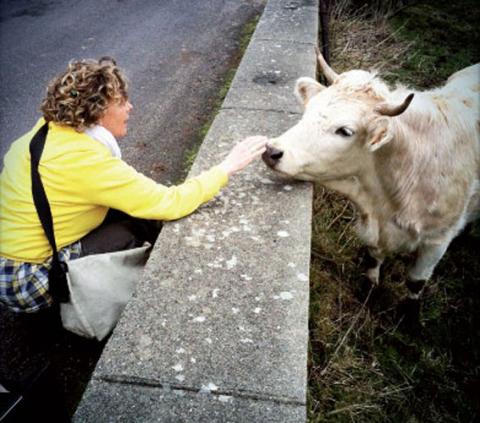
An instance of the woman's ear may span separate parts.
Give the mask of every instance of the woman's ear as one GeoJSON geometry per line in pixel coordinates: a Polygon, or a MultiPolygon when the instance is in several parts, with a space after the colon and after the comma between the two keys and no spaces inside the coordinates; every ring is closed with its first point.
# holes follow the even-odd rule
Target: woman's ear
{"type": "Polygon", "coordinates": [[[377,150],[389,142],[393,139],[393,135],[390,128],[390,119],[387,117],[381,116],[383,117],[377,117],[373,119],[368,128],[367,142],[366,147],[372,152],[377,150]]]}
{"type": "Polygon", "coordinates": [[[325,87],[318,82],[312,78],[308,77],[303,77],[296,80],[295,90],[295,94],[297,98],[304,107],[312,97],[324,89],[325,87]]]}

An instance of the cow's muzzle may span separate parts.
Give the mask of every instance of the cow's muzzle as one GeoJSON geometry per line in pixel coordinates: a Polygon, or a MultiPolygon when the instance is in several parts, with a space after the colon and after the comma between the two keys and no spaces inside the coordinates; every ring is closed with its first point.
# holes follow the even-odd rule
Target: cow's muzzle
{"type": "Polygon", "coordinates": [[[266,147],[266,151],[262,154],[262,158],[263,160],[269,167],[274,168],[283,156],[284,152],[276,148],[275,148],[268,145],[266,147]]]}

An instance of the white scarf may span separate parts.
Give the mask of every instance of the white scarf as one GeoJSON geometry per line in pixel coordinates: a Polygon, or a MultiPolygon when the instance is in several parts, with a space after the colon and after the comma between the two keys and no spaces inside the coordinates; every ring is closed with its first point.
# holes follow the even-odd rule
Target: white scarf
{"type": "Polygon", "coordinates": [[[111,132],[104,127],[100,125],[95,125],[83,131],[92,138],[106,146],[111,152],[113,157],[121,158],[121,151],[117,142],[117,141],[111,132]]]}

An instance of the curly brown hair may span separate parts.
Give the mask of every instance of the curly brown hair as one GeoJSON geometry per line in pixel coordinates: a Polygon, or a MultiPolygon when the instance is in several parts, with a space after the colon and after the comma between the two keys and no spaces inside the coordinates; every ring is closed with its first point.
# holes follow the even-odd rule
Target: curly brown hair
{"type": "Polygon", "coordinates": [[[82,131],[98,122],[111,102],[122,102],[128,99],[127,91],[128,87],[127,80],[117,66],[114,58],[104,57],[97,61],[89,59],[70,62],[66,71],[55,78],[48,84],[46,96],[42,101],[40,109],[46,121],[51,121],[74,128],[78,131],[82,131]]]}

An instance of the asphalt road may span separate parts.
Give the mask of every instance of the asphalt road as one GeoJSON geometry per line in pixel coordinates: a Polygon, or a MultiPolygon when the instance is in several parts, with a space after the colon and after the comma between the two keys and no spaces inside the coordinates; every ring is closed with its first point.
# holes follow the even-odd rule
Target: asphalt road
{"type": "MultiPolygon", "coordinates": [[[[2,160],[12,141],[31,128],[39,117],[38,109],[48,81],[64,69],[69,59],[98,58],[106,55],[114,57],[125,72],[130,82],[130,95],[134,108],[129,124],[129,135],[120,142],[124,159],[138,170],[160,182],[169,183],[183,179],[185,168],[185,154],[198,140],[198,129],[208,120],[216,94],[223,84],[225,74],[238,60],[238,42],[245,24],[261,12],[266,0],[0,0],[0,152],[2,160]]],[[[68,415],[73,412],[103,347],[102,343],[82,339],[58,329],[55,315],[51,313],[41,316],[16,316],[0,306],[0,382],[14,388],[30,385],[34,387],[28,414],[21,419],[26,422],[33,418],[46,417],[53,421],[59,416],[41,414],[64,405],[68,415]],[[33,381],[39,370],[49,363],[49,367],[40,380],[33,381]]]]}
{"type": "Polygon", "coordinates": [[[70,59],[112,56],[124,70],[130,82],[130,95],[134,108],[129,124],[129,135],[120,143],[125,159],[141,172],[161,182],[175,181],[182,176],[184,153],[195,141],[196,132],[205,119],[205,112],[238,48],[238,41],[243,25],[261,11],[265,0],[0,0],[0,152],[2,159],[11,142],[31,128],[39,116],[38,110],[47,82],[64,69],[70,59]]]}

